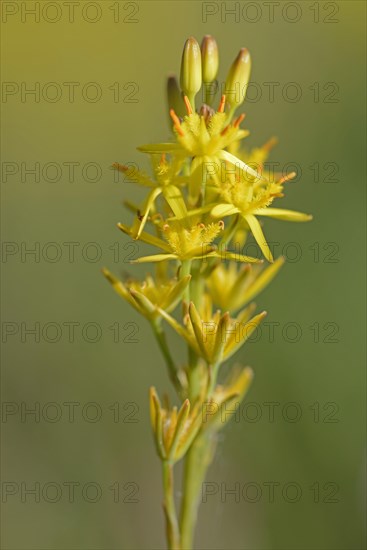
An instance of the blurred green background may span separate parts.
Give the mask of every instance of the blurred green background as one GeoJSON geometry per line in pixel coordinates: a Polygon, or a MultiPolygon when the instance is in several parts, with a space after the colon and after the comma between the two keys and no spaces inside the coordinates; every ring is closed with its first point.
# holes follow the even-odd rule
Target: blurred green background
{"type": "MultiPolygon", "coordinates": [[[[116,273],[129,271],[142,275],[145,269],[127,264],[129,258],[139,253],[116,228],[116,222],[132,219],[122,207],[122,199],[138,200],[142,193],[127,182],[117,181],[109,167],[114,160],[146,167],[146,159],[134,149],[139,144],[169,139],[164,88],[167,74],[179,71],[182,46],[187,36],[215,35],[220,48],[222,80],[239,47],[248,47],[253,59],[252,79],[262,91],[260,99],[244,103],[250,145],[256,146],[275,134],[281,140],[271,158],[281,166],[294,162],[300,178],[287,186],[286,206],[315,214],[313,223],[302,225],[268,221],[265,233],[290,259],[278,277],[256,302],[269,312],[267,323],[275,323],[273,340],[267,324],[257,342],[249,342],[238,355],[239,362],[253,366],[256,377],[238,422],[232,421],[220,442],[217,457],[207,476],[213,493],[201,507],[196,542],[197,548],[336,550],[364,548],[365,373],[364,368],[364,167],[365,65],[365,2],[281,2],[271,7],[265,2],[76,2],[73,9],[65,2],[38,2],[39,16],[26,13],[36,2],[2,2],[2,199],[3,279],[2,310],[3,369],[2,542],[4,549],[112,550],[164,548],[160,466],[154,450],[148,418],[147,395],[150,384],[172,393],[162,360],[146,322],[118,298],[99,273],[103,265],[116,273]],[[299,101],[293,101],[289,82],[295,82],[302,93],[299,101]],[[269,96],[270,82],[276,83],[273,102],[269,96]],[[33,87],[39,96],[24,93],[33,87]],[[25,172],[36,165],[36,175],[25,172]],[[37,255],[24,253],[33,246],[37,255]],[[237,496],[225,491],[236,488],[237,496]],[[232,16],[225,8],[238,10],[232,16]],[[25,332],[33,327],[37,335],[25,332]]],[[[169,337],[178,354],[183,352],[174,334],[169,337]]]]}

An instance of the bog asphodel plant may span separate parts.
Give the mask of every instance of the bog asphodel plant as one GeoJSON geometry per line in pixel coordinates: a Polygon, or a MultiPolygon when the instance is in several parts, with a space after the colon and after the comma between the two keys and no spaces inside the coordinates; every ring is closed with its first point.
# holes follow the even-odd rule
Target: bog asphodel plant
{"type": "MultiPolygon", "coordinates": [[[[151,174],[135,170],[132,180],[147,189],[147,197],[140,206],[127,205],[135,212],[132,227],[119,223],[118,228],[128,236],[151,246],[152,254],[135,259],[134,263],[148,263],[154,266],[154,274],[147,274],[144,281],[129,279],[121,281],[105,269],[104,273],[118,294],[149,321],[168,368],[168,373],[177,394],[178,405],[171,406],[166,398],[161,401],[154,387],[150,391],[151,421],[157,452],[163,466],[164,507],[168,548],[184,550],[191,549],[203,481],[208,467],[213,459],[217,435],[228,419],[226,412],[244,398],[253,376],[251,368],[234,365],[227,380],[221,381],[221,366],[237,352],[260,324],[267,312],[255,313],[254,299],[276,275],[285,260],[278,258],[275,262],[262,229],[262,218],[271,217],[277,219],[298,222],[308,221],[312,216],[302,213],[273,207],[274,200],[283,196],[284,184],[296,175],[279,176],[266,172],[264,164],[275,140],[271,140],[261,147],[249,151],[240,146],[249,132],[240,127],[245,115],[235,113],[243,102],[250,76],[251,60],[249,52],[245,48],[241,49],[229,71],[221,97],[216,100],[214,91],[218,70],[218,47],[212,36],[204,36],[201,47],[193,37],[185,42],[181,65],[180,88],[176,77],[169,77],[167,85],[169,113],[172,123],[173,138],[170,142],[142,145],[138,149],[149,156],[152,166],[151,174]],[[169,324],[188,347],[188,358],[180,360],[170,348],[164,330],[169,324]],[[185,460],[180,515],[174,491],[174,466],[181,459],[185,460]],[[242,254],[248,234],[253,235],[266,261],[242,254]]],[[[124,173],[130,173],[127,165],[115,163],[114,168],[124,173]]]]}

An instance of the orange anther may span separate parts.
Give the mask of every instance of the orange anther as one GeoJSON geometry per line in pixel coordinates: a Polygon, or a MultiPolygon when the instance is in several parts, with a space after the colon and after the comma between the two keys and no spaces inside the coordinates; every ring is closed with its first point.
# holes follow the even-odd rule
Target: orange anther
{"type": "Polygon", "coordinates": [[[185,95],[183,99],[184,99],[184,101],[188,115],[191,115],[193,112],[193,110],[190,102],[188,97],[185,95]]]}
{"type": "Polygon", "coordinates": [[[230,127],[230,125],[227,125],[221,132],[221,136],[224,136],[228,131],[230,127]]]}
{"type": "Polygon", "coordinates": [[[275,137],[273,137],[269,139],[262,147],[264,150],[269,151],[278,143],[278,139],[275,137]]]}
{"type": "Polygon", "coordinates": [[[184,136],[184,133],[181,127],[181,125],[180,121],[178,117],[173,109],[171,109],[169,113],[174,123],[174,126],[179,135],[184,136]]]}
{"type": "Polygon", "coordinates": [[[235,127],[239,127],[239,126],[244,119],[245,118],[245,114],[242,113],[234,122],[233,125],[235,127]]]}
{"type": "Polygon", "coordinates": [[[281,184],[286,182],[296,177],[296,172],[292,172],[282,177],[278,183],[281,184]]]}
{"type": "Polygon", "coordinates": [[[218,110],[219,113],[223,113],[224,111],[226,100],[226,98],[224,94],[223,94],[221,98],[220,103],[218,110]]]}

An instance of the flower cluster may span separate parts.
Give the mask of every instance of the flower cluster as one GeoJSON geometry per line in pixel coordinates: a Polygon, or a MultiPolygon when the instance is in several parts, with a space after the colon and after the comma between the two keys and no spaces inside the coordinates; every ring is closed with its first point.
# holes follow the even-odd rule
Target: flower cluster
{"type": "MultiPolygon", "coordinates": [[[[120,280],[105,269],[104,273],[118,294],[150,322],[168,367],[169,375],[181,400],[181,407],[162,406],[155,389],[151,389],[151,419],[158,453],[165,467],[170,467],[181,458],[195,452],[195,447],[209,449],[209,442],[221,425],[218,418],[222,407],[234,399],[243,399],[252,377],[252,369],[235,367],[228,382],[219,382],[221,364],[236,353],[263,319],[266,312],[254,315],[255,306],[252,301],[274,277],[284,262],[283,258],[274,260],[262,228],[262,219],[267,217],[296,222],[308,221],[312,217],[304,213],[273,207],[274,202],[283,196],[285,183],[293,178],[295,173],[284,177],[265,171],[265,162],[276,141],[274,137],[261,147],[249,150],[241,146],[249,132],[241,127],[245,116],[236,112],[243,102],[250,76],[251,58],[246,48],[241,49],[228,73],[223,96],[216,98],[214,93],[219,61],[217,44],[211,36],[204,36],[201,48],[193,37],[186,41],[182,56],[180,86],[176,77],[170,76],[167,83],[168,107],[172,131],[172,141],[142,145],[137,149],[148,155],[151,163],[151,174],[134,170],[133,178],[135,183],[147,189],[147,195],[143,203],[136,207],[129,205],[135,214],[132,225],[118,224],[119,229],[131,238],[152,246],[152,254],[135,259],[134,263],[151,263],[156,271],[141,282],[132,279],[120,280]],[[188,346],[188,359],[180,366],[169,349],[164,328],[169,324],[188,346]],[[264,267],[264,260],[243,255],[240,250],[249,234],[253,235],[268,265],[264,267]],[[200,409],[205,404],[216,410],[211,422],[204,426],[200,409]],[[200,90],[204,103],[196,104],[200,90]]],[[[181,526],[178,525],[170,488],[170,475],[165,476],[165,508],[170,548],[183,548],[191,544],[193,503],[184,498],[181,526]]],[[[114,168],[124,173],[129,173],[129,166],[115,162],[114,168]]],[[[190,484],[190,474],[188,470],[185,483],[190,484]]]]}

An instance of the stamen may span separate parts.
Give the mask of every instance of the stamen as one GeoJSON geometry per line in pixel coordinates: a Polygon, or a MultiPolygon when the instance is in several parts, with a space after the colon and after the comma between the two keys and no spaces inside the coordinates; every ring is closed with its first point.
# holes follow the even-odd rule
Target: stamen
{"type": "Polygon", "coordinates": [[[223,94],[221,98],[220,103],[218,110],[219,113],[223,113],[224,111],[226,100],[226,96],[223,94]]]}
{"type": "Polygon", "coordinates": [[[292,172],[282,177],[278,183],[282,184],[296,177],[296,172],[292,172]]]}
{"type": "Polygon", "coordinates": [[[218,223],[218,227],[222,230],[224,229],[224,221],[222,220],[221,219],[218,223]]]}
{"type": "Polygon", "coordinates": [[[241,123],[244,119],[245,118],[245,114],[242,113],[238,118],[234,121],[233,126],[237,128],[241,123]]]}
{"type": "Polygon", "coordinates": [[[230,125],[228,125],[221,131],[220,135],[223,136],[226,134],[230,127],[230,125]]]}
{"type": "Polygon", "coordinates": [[[188,115],[189,115],[193,114],[193,110],[190,102],[188,97],[185,95],[183,99],[184,99],[184,101],[188,115]]]}
{"type": "Polygon", "coordinates": [[[184,136],[184,133],[181,127],[181,125],[180,121],[178,117],[173,109],[171,109],[169,113],[174,123],[174,126],[176,130],[179,135],[184,136]]]}
{"type": "Polygon", "coordinates": [[[272,137],[264,144],[262,148],[267,151],[269,151],[278,143],[278,139],[276,137],[272,137]]]}
{"type": "Polygon", "coordinates": [[[112,166],[113,168],[123,172],[125,172],[129,170],[129,167],[125,165],[120,164],[116,162],[112,164],[112,166]]]}

